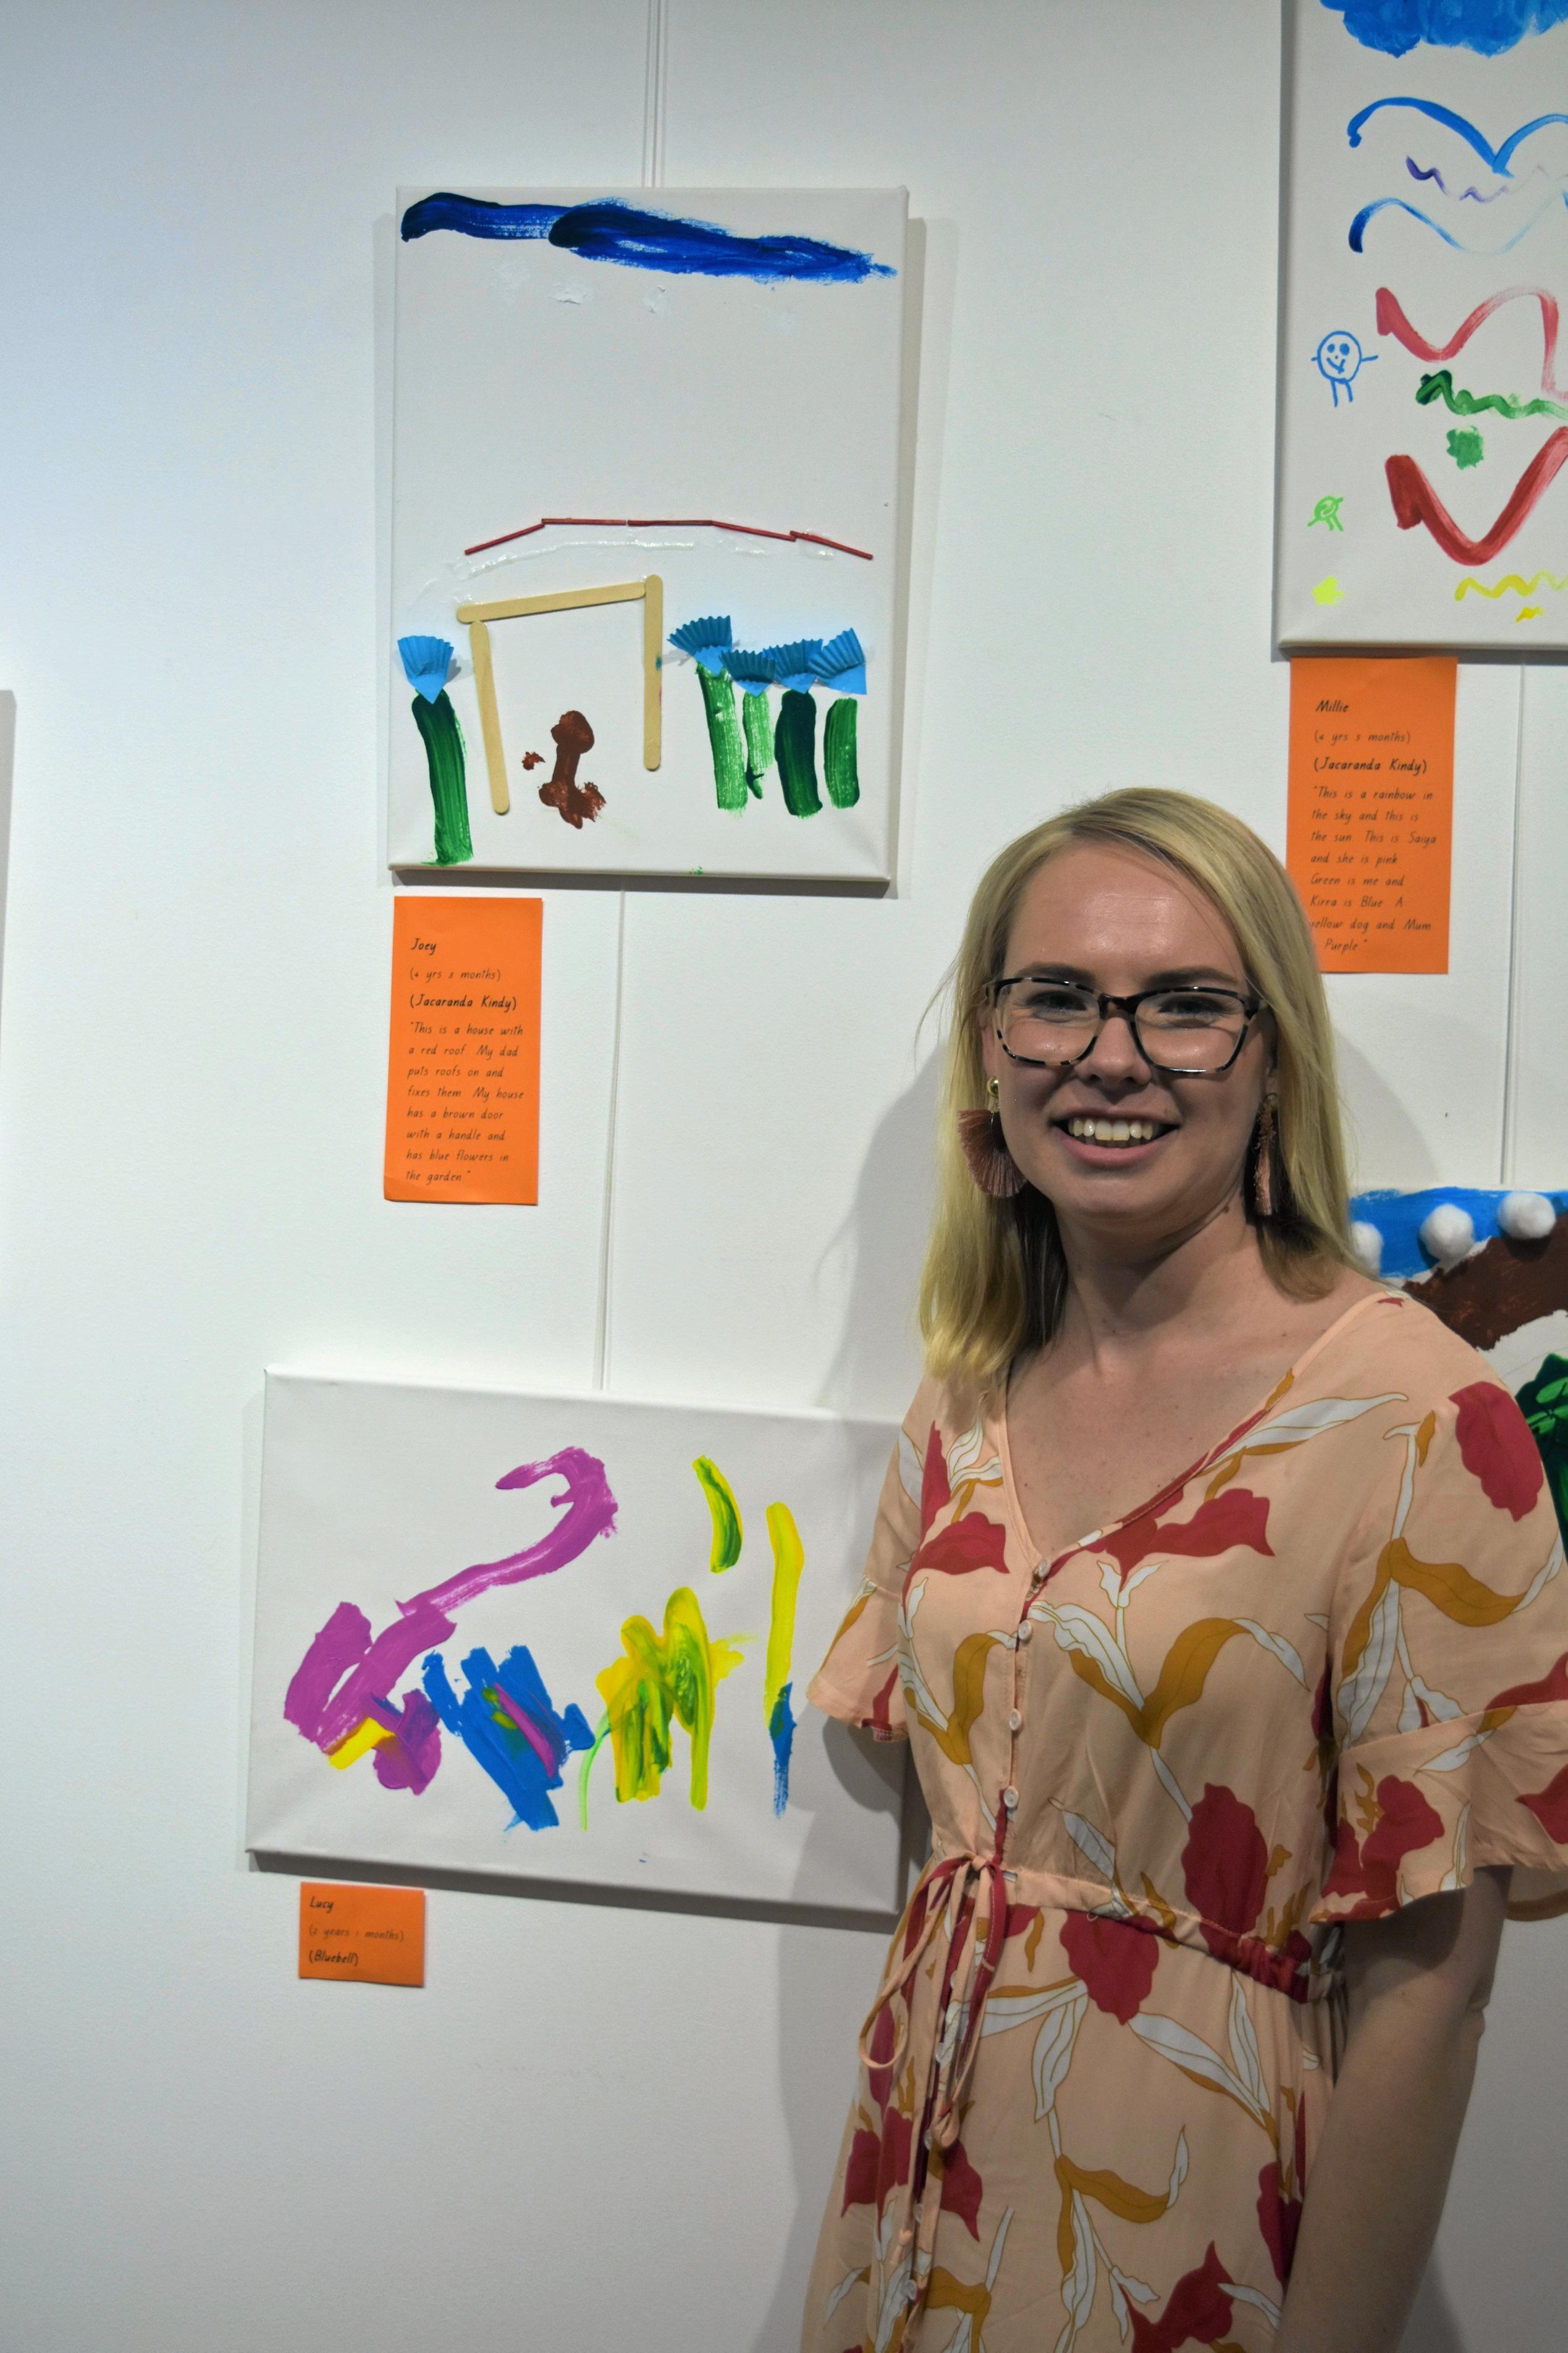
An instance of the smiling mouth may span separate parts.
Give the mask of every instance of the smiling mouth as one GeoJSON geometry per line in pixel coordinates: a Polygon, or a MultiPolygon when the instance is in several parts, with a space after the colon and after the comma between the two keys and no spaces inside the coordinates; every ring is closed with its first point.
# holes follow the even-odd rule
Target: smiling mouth
{"type": "Polygon", "coordinates": [[[1119,1117],[1075,1115],[1058,1123],[1074,1141],[1103,1146],[1124,1147],[1147,1144],[1172,1131],[1172,1124],[1142,1117],[1119,1117]]]}

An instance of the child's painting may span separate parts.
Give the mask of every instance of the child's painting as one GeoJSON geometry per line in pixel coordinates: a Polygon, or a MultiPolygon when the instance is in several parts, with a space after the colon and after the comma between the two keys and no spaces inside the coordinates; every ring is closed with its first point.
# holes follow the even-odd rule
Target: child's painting
{"type": "Polygon", "coordinates": [[[267,1391],[247,1844],[266,1853],[877,1910],[898,1908],[902,1754],[870,1747],[804,1706],[803,1691],[856,1592],[895,1432],[887,1425],[818,1413],[774,1414],[270,1373],[267,1391]]]}
{"type": "Polygon", "coordinates": [[[1441,1187],[1417,1193],[1377,1192],[1359,1196],[1351,1205],[1359,1245],[1369,1269],[1400,1283],[1484,1356],[1515,1395],[1541,1450],[1563,1535],[1568,1540],[1568,1193],[1543,1194],[1494,1189],[1441,1187]]]}
{"type": "Polygon", "coordinates": [[[1568,645],[1568,347],[1560,349],[1562,308],[1568,296],[1568,9],[1558,0],[1292,0],[1287,84],[1286,216],[1279,359],[1280,453],[1276,543],[1277,638],[1284,647],[1338,645],[1504,649],[1515,659],[1568,645]]]}
{"type": "Polygon", "coordinates": [[[463,865],[495,871],[888,880],[892,872],[898,678],[899,455],[908,203],[903,192],[445,189],[398,194],[388,844],[394,868],[463,865]]]}

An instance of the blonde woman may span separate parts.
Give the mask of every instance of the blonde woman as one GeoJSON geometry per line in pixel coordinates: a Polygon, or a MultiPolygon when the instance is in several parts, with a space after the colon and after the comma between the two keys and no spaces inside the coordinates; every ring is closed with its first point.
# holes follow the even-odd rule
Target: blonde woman
{"type": "Polygon", "coordinates": [[[809,2292],[807,2353],[1167,2353],[1189,2344],[1300,2353],[1394,2353],[1434,2234],[1466,2105],[1503,1919],[1568,1909],[1568,1576],[1539,1457],[1507,1388],[1424,1308],[1370,1282],[1352,1263],[1329,1020],[1307,924],[1282,868],[1242,823],[1201,799],[1136,789],[1068,811],[1006,849],[980,884],[955,969],[941,1198],[921,1293],[929,1368],[889,1473],[865,1584],[811,1690],[816,1704],[884,1738],[910,1736],[934,1826],[933,1853],[898,1931],[861,2042],[862,2071],[809,2292]]]}

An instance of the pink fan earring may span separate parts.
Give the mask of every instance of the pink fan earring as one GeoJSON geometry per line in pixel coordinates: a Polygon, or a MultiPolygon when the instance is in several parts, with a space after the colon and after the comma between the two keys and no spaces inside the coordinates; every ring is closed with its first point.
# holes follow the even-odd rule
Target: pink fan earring
{"type": "Polygon", "coordinates": [[[1000,1116],[998,1081],[993,1077],[988,1081],[986,1106],[964,1111],[958,1115],[959,1138],[971,1174],[979,1189],[994,1198],[1008,1198],[1020,1193],[1026,1181],[1006,1147],[1000,1116]]]}
{"type": "Polygon", "coordinates": [[[1254,1134],[1251,1175],[1252,1205],[1255,1216],[1264,1224],[1272,1221],[1279,1208],[1280,1174],[1277,1163],[1279,1145],[1276,1092],[1270,1088],[1263,1096],[1254,1134]]]}

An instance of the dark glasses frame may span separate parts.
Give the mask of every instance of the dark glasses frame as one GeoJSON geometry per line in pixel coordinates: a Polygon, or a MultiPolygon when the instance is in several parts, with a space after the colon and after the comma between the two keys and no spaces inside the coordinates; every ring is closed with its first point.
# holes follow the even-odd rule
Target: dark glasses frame
{"type": "Polygon", "coordinates": [[[1013,1051],[1003,1038],[1000,1017],[1003,992],[1021,982],[1041,978],[1037,974],[1023,973],[996,979],[988,985],[985,995],[996,1017],[995,1032],[998,1044],[1010,1060],[1024,1067],[1063,1069],[1074,1067],[1094,1050],[1108,1018],[1117,1017],[1126,1019],[1140,1056],[1153,1070],[1169,1076],[1220,1076],[1230,1071],[1240,1055],[1259,1013],[1268,1010],[1267,1000],[1223,987],[1205,987],[1202,994],[1229,998],[1242,1008],[1245,1018],[1232,1052],[1224,1063],[1205,1070],[1165,1063],[1150,1052],[1137,1023],[1138,1008],[1148,999],[1174,993],[1170,984],[1120,997],[1065,981],[1058,985],[1096,1000],[1100,1016],[1090,1038],[1078,1054],[1054,1059],[1022,1056],[1013,1051]]]}

